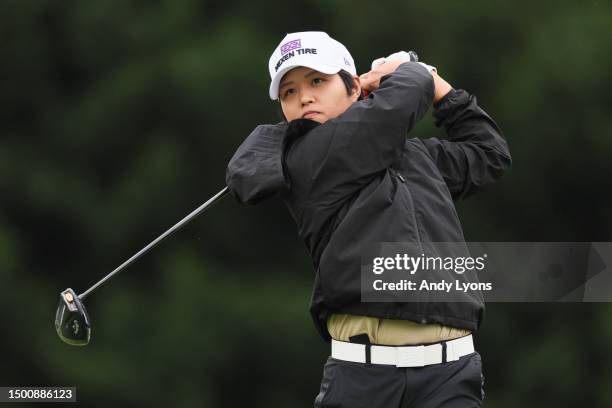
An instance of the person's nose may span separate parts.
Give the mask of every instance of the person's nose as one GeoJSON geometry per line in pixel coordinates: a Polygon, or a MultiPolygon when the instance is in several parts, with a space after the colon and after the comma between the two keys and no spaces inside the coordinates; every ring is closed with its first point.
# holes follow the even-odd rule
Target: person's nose
{"type": "Polygon", "coordinates": [[[302,106],[304,106],[314,102],[314,96],[311,92],[307,90],[303,90],[301,93],[300,97],[302,106]]]}

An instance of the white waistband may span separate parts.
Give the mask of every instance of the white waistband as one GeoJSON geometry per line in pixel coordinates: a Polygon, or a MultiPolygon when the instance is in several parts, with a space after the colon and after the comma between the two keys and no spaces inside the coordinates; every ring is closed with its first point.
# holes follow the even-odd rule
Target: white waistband
{"type": "Polygon", "coordinates": [[[461,357],[470,354],[474,352],[473,339],[471,334],[459,338],[429,345],[413,346],[391,346],[369,345],[340,341],[332,339],[332,349],[331,356],[334,358],[347,361],[366,363],[367,350],[368,346],[370,350],[370,363],[375,364],[379,364],[394,365],[398,367],[420,367],[433,364],[438,364],[447,361],[456,361],[461,357]],[[444,359],[444,346],[446,349],[446,359],[444,359]]]}

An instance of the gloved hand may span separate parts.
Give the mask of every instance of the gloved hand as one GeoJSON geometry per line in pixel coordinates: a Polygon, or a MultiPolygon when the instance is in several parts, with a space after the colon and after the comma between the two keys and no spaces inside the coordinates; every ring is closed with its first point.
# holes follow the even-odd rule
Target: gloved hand
{"type": "Polygon", "coordinates": [[[370,92],[378,88],[380,78],[384,75],[392,72],[402,63],[410,61],[419,63],[427,69],[433,75],[437,68],[418,61],[418,55],[413,51],[401,51],[391,54],[386,57],[379,58],[373,61],[371,66],[372,70],[360,76],[362,88],[362,98],[367,98],[370,92]]]}
{"type": "Polygon", "coordinates": [[[403,62],[411,61],[413,62],[417,62],[426,68],[427,68],[430,73],[436,70],[436,68],[427,64],[418,61],[418,55],[413,51],[401,51],[391,54],[386,57],[382,57],[377,59],[372,62],[371,69],[383,64],[388,61],[395,61],[399,60],[403,62]]]}
{"type": "Polygon", "coordinates": [[[434,67],[418,61],[418,56],[414,51],[404,52],[406,51],[401,51],[392,54],[385,58],[381,58],[377,59],[372,62],[372,67],[373,71],[377,67],[385,63],[391,63],[395,61],[407,62],[408,61],[416,62],[427,68],[433,78],[435,91],[433,101],[435,103],[442,99],[453,88],[450,84],[438,75],[436,67],[434,67]]]}

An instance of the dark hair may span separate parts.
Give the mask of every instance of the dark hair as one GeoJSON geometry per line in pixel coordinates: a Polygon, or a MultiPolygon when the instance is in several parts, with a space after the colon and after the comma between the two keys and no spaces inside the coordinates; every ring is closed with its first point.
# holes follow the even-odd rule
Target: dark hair
{"type": "MultiPolygon", "coordinates": [[[[355,82],[352,74],[345,70],[340,70],[338,73],[346,88],[349,97],[352,93],[353,87],[355,86],[355,82]]],[[[282,111],[280,100],[281,98],[277,99],[278,103],[277,108],[279,116],[283,121],[287,121],[282,111]]],[[[358,100],[363,99],[362,95],[359,95],[358,100]]]]}
{"type": "MultiPolygon", "coordinates": [[[[342,70],[338,72],[338,74],[342,80],[347,90],[349,97],[352,93],[353,88],[355,84],[352,74],[346,71],[347,70],[342,70]]],[[[361,96],[358,98],[361,99],[361,96]]]]}

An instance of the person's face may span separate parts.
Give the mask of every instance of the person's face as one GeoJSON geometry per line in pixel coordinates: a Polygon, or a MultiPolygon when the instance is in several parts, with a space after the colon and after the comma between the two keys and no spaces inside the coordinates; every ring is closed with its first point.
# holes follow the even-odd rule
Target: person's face
{"type": "Polygon", "coordinates": [[[324,74],[307,67],[297,67],[285,74],[279,85],[279,98],[283,113],[288,121],[301,118],[306,118],[322,123],[334,118],[344,112],[351,104],[357,100],[361,91],[358,77],[354,77],[355,85],[350,96],[339,74],[324,74]]]}

